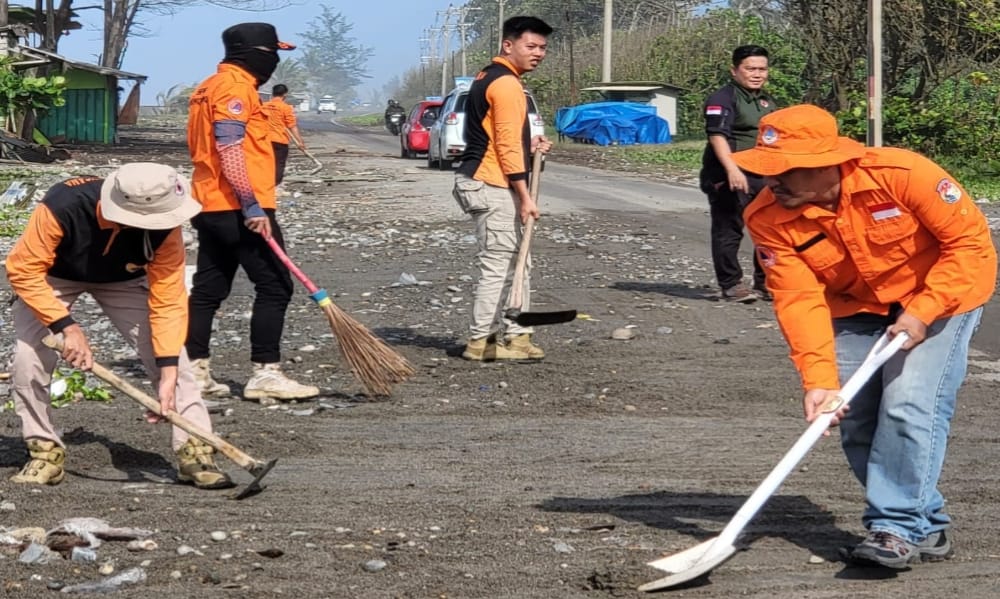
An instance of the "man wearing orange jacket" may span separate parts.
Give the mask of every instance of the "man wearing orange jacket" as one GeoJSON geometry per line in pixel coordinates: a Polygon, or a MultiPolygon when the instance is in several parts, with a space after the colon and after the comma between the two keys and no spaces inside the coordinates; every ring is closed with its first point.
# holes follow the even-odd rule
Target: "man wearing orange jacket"
{"type": "Polygon", "coordinates": [[[192,221],[200,242],[190,301],[190,320],[186,346],[204,394],[228,393],[228,387],[212,379],[209,360],[212,323],[218,309],[229,294],[238,267],[244,269],[255,290],[250,326],[251,360],[254,372],[244,387],[244,398],[261,401],[304,399],[317,396],[320,389],[291,380],[280,369],[280,345],[287,307],[294,292],[289,271],[276,257],[264,239],[272,236],[283,247],[283,235],[276,219],[275,158],[269,135],[270,126],[256,89],[271,77],[279,62],[278,51],[295,49],[293,45],[279,41],[275,28],[268,23],[241,23],[224,30],[222,37],[226,55],[215,73],[201,83],[190,98],[187,140],[194,167],[192,182],[194,195],[204,210],[192,221]]]}
{"type": "MultiPolygon", "coordinates": [[[[90,370],[94,359],[86,334],[69,312],[79,295],[88,293],[139,355],[156,388],[162,411],[174,410],[204,430],[211,431],[211,423],[183,346],[187,315],[184,275],[185,252],[180,226],[201,209],[190,193],[190,183],[169,166],[148,163],[129,163],[105,178],[79,177],[53,185],[31,215],[27,227],[6,259],[7,276],[17,297],[11,309],[17,338],[12,370],[12,392],[31,460],[11,480],[16,483],[56,485],[64,479],[65,447],[51,420],[49,385],[58,357],[41,343],[49,333],[63,335],[62,357],[80,370],[90,370]]],[[[212,448],[173,426],[173,446],[179,461],[179,479],[202,488],[231,487],[231,480],[214,465],[212,448]]]]}
{"type": "Polygon", "coordinates": [[[270,137],[275,156],[276,168],[276,185],[280,185],[283,179],[288,156],[290,135],[301,151],[305,152],[305,144],[297,126],[297,120],[294,109],[286,100],[288,89],[285,84],[278,84],[272,87],[272,98],[262,105],[270,126],[270,137]]]}
{"type": "MultiPolygon", "coordinates": [[[[532,153],[550,151],[552,143],[543,135],[531,136],[525,95],[521,76],[536,69],[545,56],[552,27],[536,17],[517,16],[503,23],[501,52],[476,77],[469,90],[466,104],[465,133],[466,146],[456,173],[453,195],[460,206],[473,220],[478,243],[477,258],[480,274],[476,287],[469,338],[462,358],[475,361],[510,360],[542,360],[545,352],[531,341],[533,330],[501,316],[508,302],[523,225],[529,216],[538,219],[540,210],[529,192],[528,181],[532,153]]],[[[524,276],[522,309],[528,311],[530,303],[530,258],[524,276]]]]}
{"type": "Polygon", "coordinates": [[[761,119],[755,147],[732,156],[741,169],[766,177],[766,187],[744,213],[774,300],[773,306],[802,381],[806,420],[816,418],[886,330],[891,337],[905,331],[910,339],[854,398],[848,411],[840,410],[833,421],[840,424],[842,446],[852,471],[865,488],[866,504],[862,522],[869,533],[862,543],[843,552],[846,559],[897,569],[951,557],[950,521],[938,484],[957,393],[965,376],[969,343],[996,284],[997,257],[985,217],[966,191],[939,165],[913,152],[896,148],[868,148],[838,134],[835,117],[816,106],[800,105],[777,111],[761,119]]]}

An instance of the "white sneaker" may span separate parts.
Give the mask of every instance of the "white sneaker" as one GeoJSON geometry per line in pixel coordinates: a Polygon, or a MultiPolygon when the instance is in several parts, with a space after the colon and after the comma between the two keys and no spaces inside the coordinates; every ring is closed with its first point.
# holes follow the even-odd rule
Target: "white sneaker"
{"type": "Polygon", "coordinates": [[[265,399],[269,398],[289,400],[298,399],[308,399],[319,395],[319,389],[314,386],[303,385],[290,379],[282,372],[278,363],[262,364],[254,363],[254,373],[244,388],[244,397],[248,399],[265,399]]]}
{"type": "Polygon", "coordinates": [[[227,385],[217,382],[212,378],[210,370],[210,358],[204,358],[191,361],[196,381],[200,389],[203,396],[222,395],[229,395],[231,391],[227,385]]]}

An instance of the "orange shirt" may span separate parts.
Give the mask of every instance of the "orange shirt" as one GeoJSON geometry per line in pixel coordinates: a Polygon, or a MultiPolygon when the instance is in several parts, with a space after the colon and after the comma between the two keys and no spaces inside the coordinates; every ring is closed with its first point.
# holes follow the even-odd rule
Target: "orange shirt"
{"type": "Polygon", "coordinates": [[[275,179],[274,174],[275,160],[269,135],[270,127],[259,98],[255,77],[236,65],[220,64],[217,73],[209,77],[200,84],[190,99],[187,135],[190,155],[194,164],[192,179],[192,195],[202,203],[204,212],[241,210],[240,203],[230,184],[223,175],[221,161],[217,150],[213,126],[217,121],[239,121],[246,124],[246,133],[242,145],[250,181],[255,196],[262,209],[276,209],[275,179]]]}
{"type": "Polygon", "coordinates": [[[891,304],[897,303],[925,324],[979,307],[988,301],[996,285],[997,257],[985,217],[965,190],[945,171],[930,160],[910,151],[894,148],[870,148],[862,159],[841,165],[841,197],[835,213],[811,204],[788,210],[776,203],[770,188],[761,192],[743,214],[766,274],[774,309],[805,389],[839,389],[832,319],[862,313],[888,314],[891,304]]]}
{"type": "Polygon", "coordinates": [[[263,104],[262,107],[268,118],[270,129],[270,140],[275,143],[279,143],[287,145],[289,141],[288,129],[292,128],[297,126],[297,119],[295,115],[294,108],[285,101],[284,98],[273,98],[263,104]]]}

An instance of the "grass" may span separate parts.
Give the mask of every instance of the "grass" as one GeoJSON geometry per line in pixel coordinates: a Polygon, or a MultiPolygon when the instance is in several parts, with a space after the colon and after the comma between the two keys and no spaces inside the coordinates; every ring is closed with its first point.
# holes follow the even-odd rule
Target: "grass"
{"type": "Polygon", "coordinates": [[[383,113],[372,113],[368,114],[348,116],[338,119],[341,123],[359,126],[379,126],[383,125],[384,117],[383,113]]]}

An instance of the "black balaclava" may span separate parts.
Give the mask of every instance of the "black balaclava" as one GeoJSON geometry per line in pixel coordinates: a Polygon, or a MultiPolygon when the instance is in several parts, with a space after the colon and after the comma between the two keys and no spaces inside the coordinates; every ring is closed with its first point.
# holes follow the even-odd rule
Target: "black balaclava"
{"type": "Polygon", "coordinates": [[[247,70],[256,78],[258,86],[262,85],[269,79],[276,69],[280,59],[277,53],[279,42],[275,29],[272,25],[265,23],[242,23],[228,28],[223,32],[222,37],[225,48],[225,56],[222,62],[239,66],[247,70]]]}

